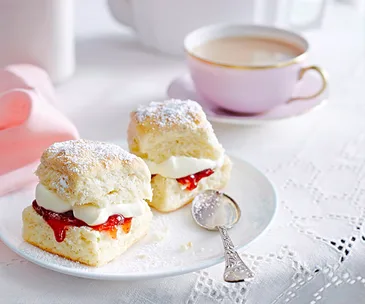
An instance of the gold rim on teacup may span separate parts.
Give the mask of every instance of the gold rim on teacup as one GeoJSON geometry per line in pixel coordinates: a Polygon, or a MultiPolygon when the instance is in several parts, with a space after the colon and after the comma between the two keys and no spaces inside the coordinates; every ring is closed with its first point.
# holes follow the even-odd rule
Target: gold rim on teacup
{"type": "Polygon", "coordinates": [[[222,67],[235,69],[252,70],[267,69],[278,68],[288,66],[292,64],[298,63],[305,60],[307,57],[307,51],[305,51],[299,55],[287,61],[282,61],[271,65],[253,66],[255,65],[249,66],[250,65],[245,66],[241,65],[234,65],[221,63],[205,59],[194,54],[185,47],[185,52],[190,56],[197,60],[207,64],[218,66],[222,67]]]}

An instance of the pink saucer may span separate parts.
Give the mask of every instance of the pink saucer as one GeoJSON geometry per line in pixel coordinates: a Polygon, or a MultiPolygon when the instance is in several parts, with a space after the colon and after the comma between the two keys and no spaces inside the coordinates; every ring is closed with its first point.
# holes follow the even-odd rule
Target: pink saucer
{"type": "MultiPolygon", "coordinates": [[[[196,92],[189,74],[185,74],[173,80],[167,91],[168,98],[183,99],[190,99],[199,102],[203,108],[209,120],[212,121],[231,124],[240,124],[244,125],[251,124],[260,124],[287,119],[306,114],[319,107],[325,105],[328,97],[328,89],[318,96],[309,100],[299,100],[273,108],[273,109],[267,112],[254,115],[246,115],[237,113],[233,113],[209,104],[196,92]]],[[[308,73],[298,85],[297,89],[292,96],[307,96],[318,90],[321,85],[321,79],[315,74],[308,73]]]]}

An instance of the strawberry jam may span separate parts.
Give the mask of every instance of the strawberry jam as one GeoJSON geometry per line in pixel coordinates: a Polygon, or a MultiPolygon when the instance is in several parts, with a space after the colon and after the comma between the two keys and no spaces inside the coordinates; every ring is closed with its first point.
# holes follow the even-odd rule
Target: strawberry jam
{"type": "Polygon", "coordinates": [[[99,231],[108,231],[115,240],[117,236],[118,226],[121,225],[123,230],[126,234],[130,232],[131,226],[131,222],[132,218],[124,218],[123,216],[119,215],[113,215],[108,218],[108,221],[103,224],[98,225],[94,226],[91,226],[92,229],[99,231]]]}
{"type": "Polygon", "coordinates": [[[74,217],[72,210],[67,212],[61,213],[57,213],[46,209],[42,207],[37,204],[35,199],[32,204],[34,209],[48,224],[52,229],[54,231],[54,235],[57,242],[61,242],[65,239],[67,230],[69,226],[80,227],[86,226],[98,231],[105,231],[109,233],[114,240],[117,236],[118,226],[122,225],[122,230],[126,233],[130,232],[132,218],[125,218],[121,215],[113,215],[109,217],[107,221],[103,224],[94,226],[89,226],[84,222],[74,217]]]}
{"type": "Polygon", "coordinates": [[[213,174],[215,172],[211,169],[207,169],[197,173],[177,179],[177,181],[181,184],[186,186],[186,189],[191,191],[192,190],[196,188],[200,180],[213,174]]]}

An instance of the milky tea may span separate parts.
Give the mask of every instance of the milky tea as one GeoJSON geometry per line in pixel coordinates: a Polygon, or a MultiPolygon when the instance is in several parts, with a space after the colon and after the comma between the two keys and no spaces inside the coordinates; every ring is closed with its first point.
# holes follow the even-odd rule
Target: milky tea
{"type": "Polygon", "coordinates": [[[271,65],[292,59],[298,56],[305,51],[299,47],[284,41],[270,38],[260,37],[236,36],[238,37],[227,37],[211,40],[195,47],[192,52],[197,56],[206,60],[229,65],[246,66],[256,66],[271,65]]]}

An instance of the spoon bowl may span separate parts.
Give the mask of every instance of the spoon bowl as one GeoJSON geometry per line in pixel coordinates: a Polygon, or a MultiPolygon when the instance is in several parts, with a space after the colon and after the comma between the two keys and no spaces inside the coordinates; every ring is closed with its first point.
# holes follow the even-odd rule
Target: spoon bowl
{"type": "Polygon", "coordinates": [[[239,207],[237,203],[229,196],[221,192],[214,190],[206,190],[195,197],[192,203],[192,215],[197,224],[202,227],[209,230],[218,230],[218,226],[223,226],[228,229],[232,228],[239,220],[241,216],[241,212],[239,207]]]}

